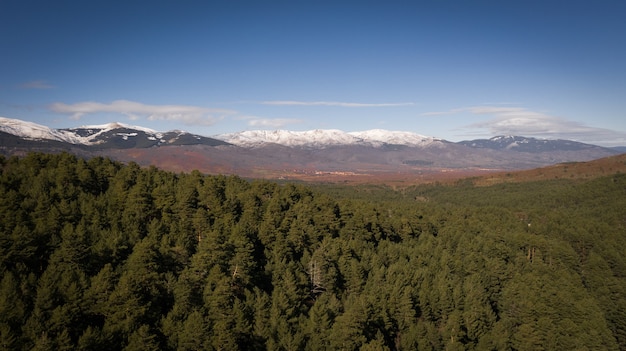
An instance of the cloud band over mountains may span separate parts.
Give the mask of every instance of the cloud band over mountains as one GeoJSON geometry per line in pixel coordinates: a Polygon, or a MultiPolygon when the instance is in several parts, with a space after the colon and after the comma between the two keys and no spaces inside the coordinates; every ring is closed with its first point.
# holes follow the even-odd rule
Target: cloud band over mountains
{"type": "MultiPolygon", "coordinates": [[[[103,103],[90,101],[67,104],[59,102],[48,105],[49,110],[57,113],[68,114],[73,119],[79,120],[86,115],[102,113],[110,113],[121,114],[133,120],[141,118],[154,121],[177,121],[189,125],[208,126],[214,124],[226,116],[236,117],[240,113],[234,110],[210,108],[186,105],[152,105],[126,100],[117,100],[110,103],[103,103]]],[[[369,107],[393,107],[414,105],[414,103],[363,103],[319,101],[311,102],[284,100],[277,100],[273,101],[261,101],[261,105],[284,106],[328,106],[358,108],[369,107]]],[[[287,125],[303,123],[302,119],[292,118],[237,117],[247,121],[249,127],[275,128],[281,128],[287,125]]]]}
{"type": "Polygon", "coordinates": [[[423,113],[422,116],[437,116],[469,113],[475,115],[491,116],[491,118],[464,126],[461,130],[475,130],[472,135],[513,135],[546,138],[568,139],[597,144],[606,144],[609,140],[616,145],[626,144],[626,132],[588,126],[578,122],[540,112],[532,111],[525,108],[517,107],[487,106],[470,107],[454,109],[448,111],[423,113]]]}
{"type": "Polygon", "coordinates": [[[49,106],[49,109],[58,113],[69,114],[74,119],[79,119],[88,114],[105,113],[113,113],[122,114],[134,120],[143,117],[150,120],[178,121],[188,125],[212,125],[222,118],[226,115],[230,115],[236,112],[224,109],[214,109],[196,106],[182,105],[151,105],[125,100],[117,100],[108,104],[96,102],[81,102],[73,104],[55,103],[49,106]]]}
{"type": "MultiPolygon", "coordinates": [[[[626,144],[626,131],[621,131],[595,127],[542,112],[533,111],[523,107],[495,105],[483,105],[453,109],[445,111],[423,113],[422,116],[441,116],[462,115],[485,116],[485,119],[456,128],[448,129],[462,132],[462,137],[472,138],[478,136],[512,135],[553,139],[566,139],[607,146],[618,146],[626,144]]],[[[294,118],[268,118],[251,115],[243,115],[238,111],[230,109],[211,108],[189,105],[153,105],[127,100],[116,100],[109,103],[88,101],[69,104],[58,102],[47,106],[50,111],[68,115],[73,119],[78,120],[87,115],[98,114],[120,114],[132,120],[143,119],[150,121],[178,122],[190,126],[211,126],[227,118],[246,121],[247,127],[277,129],[296,124],[306,124],[308,120],[296,117],[294,118]]],[[[320,101],[309,102],[287,100],[260,101],[261,105],[284,106],[331,106],[351,108],[409,106],[415,103],[363,103],[320,101]]]]}

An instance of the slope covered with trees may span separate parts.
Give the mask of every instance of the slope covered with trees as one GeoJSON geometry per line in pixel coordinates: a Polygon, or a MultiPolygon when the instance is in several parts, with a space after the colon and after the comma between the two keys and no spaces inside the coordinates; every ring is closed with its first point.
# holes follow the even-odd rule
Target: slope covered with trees
{"type": "Polygon", "coordinates": [[[0,348],[11,350],[235,350],[239,349],[302,350],[461,350],[466,349],[497,350],[626,349],[626,213],[626,176],[618,174],[583,182],[563,180],[475,187],[470,181],[453,186],[425,186],[397,192],[386,189],[313,187],[246,180],[230,176],[205,176],[197,172],[177,174],[98,158],[83,160],[70,155],[31,154],[23,158],[0,158],[0,348]]]}

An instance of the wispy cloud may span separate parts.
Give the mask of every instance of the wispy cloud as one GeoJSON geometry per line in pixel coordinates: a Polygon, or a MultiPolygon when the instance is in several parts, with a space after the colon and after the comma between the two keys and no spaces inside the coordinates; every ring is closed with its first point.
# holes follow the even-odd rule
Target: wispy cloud
{"type": "Polygon", "coordinates": [[[559,117],[539,112],[531,111],[523,108],[513,107],[505,107],[480,106],[465,109],[470,113],[478,115],[489,115],[494,117],[492,119],[471,124],[465,127],[471,129],[485,129],[492,133],[497,135],[506,134],[545,136],[549,137],[553,136],[578,134],[582,135],[597,129],[582,124],[559,117]]]}
{"type": "Polygon", "coordinates": [[[506,115],[510,116],[514,115],[533,116],[539,115],[539,113],[527,110],[527,109],[516,107],[488,106],[481,106],[458,108],[445,111],[438,111],[422,113],[423,116],[427,116],[450,115],[462,113],[467,113],[467,112],[478,115],[497,115],[502,116],[506,115]]]}
{"type": "Polygon", "coordinates": [[[465,109],[450,109],[452,110],[442,111],[435,111],[427,112],[420,114],[423,116],[436,116],[447,115],[451,115],[459,113],[464,112],[467,110],[465,109]]]}
{"type": "Polygon", "coordinates": [[[297,124],[303,123],[304,121],[300,119],[288,118],[263,118],[252,116],[244,116],[236,119],[246,120],[247,125],[251,127],[260,128],[280,129],[288,125],[297,124]]]}
{"type": "Polygon", "coordinates": [[[592,127],[581,123],[545,113],[533,111],[520,107],[486,106],[475,106],[439,112],[429,112],[422,115],[427,116],[435,116],[468,113],[475,115],[491,116],[490,119],[469,124],[461,128],[469,135],[519,135],[546,138],[555,138],[568,139],[603,145],[626,145],[626,132],[611,130],[603,128],[592,127]]]}
{"type": "Polygon", "coordinates": [[[274,101],[264,101],[261,103],[265,105],[286,106],[325,106],[348,107],[389,107],[410,106],[415,104],[411,102],[395,103],[366,103],[344,102],[322,101],[314,101],[310,102],[302,101],[280,100],[274,101]]]}
{"type": "Polygon", "coordinates": [[[132,101],[124,100],[117,100],[108,104],[96,102],[81,102],[73,104],[55,103],[49,106],[49,109],[57,113],[70,114],[72,119],[79,119],[88,114],[105,113],[115,113],[124,115],[131,119],[135,120],[142,117],[151,120],[177,121],[189,125],[212,125],[225,116],[235,114],[235,111],[223,109],[214,109],[196,106],[182,105],[150,105],[132,101]]]}
{"type": "Polygon", "coordinates": [[[34,80],[36,81],[31,81],[20,84],[17,86],[21,89],[52,89],[56,87],[43,80],[34,80]]]}

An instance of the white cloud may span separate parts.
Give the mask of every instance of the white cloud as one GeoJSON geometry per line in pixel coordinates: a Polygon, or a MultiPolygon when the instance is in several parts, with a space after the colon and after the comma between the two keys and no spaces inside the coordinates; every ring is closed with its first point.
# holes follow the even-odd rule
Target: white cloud
{"type": "Polygon", "coordinates": [[[519,107],[485,106],[472,107],[453,109],[448,111],[423,113],[424,116],[434,116],[467,113],[478,115],[492,116],[490,119],[469,124],[460,129],[468,131],[467,135],[516,135],[542,138],[575,140],[588,143],[610,146],[626,145],[626,132],[616,131],[603,128],[592,127],[578,122],[551,115],[546,113],[533,111],[519,107]]]}
{"type": "Polygon", "coordinates": [[[326,106],[349,107],[391,107],[408,106],[415,104],[410,102],[400,103],[364,103],[342,102],[316,101],[311,102],[299,101],[287,101],[279,100],[277,101],[264,101],[261,103],[265,105],[286,106],[326,106]]]}
{"type": "Polygon", "coordinates": [[[85,114],[106,113],[116,113],[124,115],[131,119],[135,120],[143,117],[149,120],[155,120],[176,121],[181,122],[187,125],[212,125],[225,116],[235,114],[235,111],[222,109],[212,109],[203,107],[183,105],[149,105],[127,100],[116,100],[109,104],[94,102],[81,102],[73,104],[55,103],[49,106],[50,110],[60,113],[70,114],[72,119],[81,119],[85,114]]]}
{"type": "Polygon", "coordinates": [[[437,111],[427,112],[420,114],[423,116],[433,116],[450,115],[460,113],[465,111],[465,109],[450,109],[452,110],[444,111],[437,111]]]}
{"type": "Polygon", "coordinates": [[[287,125],[294,124],[302,123],[302,120],[296,119],[285,119],[277,118],[273,119],[253,118],[248,119],[248,125],[252,127],[257,127],[277,129],[282,128],[287,125]]]}
{"type": "Polygon", "coordinates": [[[19,85],[19,88],[24,89],[51,89],[55,88],[55,87],[44,80],[36,80],[34,81],[26,82],[19,85]]]}
{"type": "Polygon", "coordinates": [[[487,129],[493,134],[541,135],[552,136],[562,134],[568,134],[587,133],[595,129],[581,124],[558,117],[538,112],[531,111],[521,108],[478,107],[474,107],[467,110],[473,114],[482,115],[492,115],[492,119],[471,124],[466,127],[469,128],[487,129]]]}

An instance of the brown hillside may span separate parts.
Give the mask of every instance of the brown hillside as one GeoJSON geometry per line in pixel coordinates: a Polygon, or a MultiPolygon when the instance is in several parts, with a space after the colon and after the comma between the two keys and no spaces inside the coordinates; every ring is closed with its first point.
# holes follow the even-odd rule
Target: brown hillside
{"type": "Polygon", "coordinates": [[[507,182],[521,182],[554,179],[591,179],[603,176],[620,173],[626,173],[626,153],[618,155],[585,162],[573,162],[561,163],[551,166],[527,170],[510,172],[498,172],[476,178],[474,184],[483,186],[507,182]]]}

